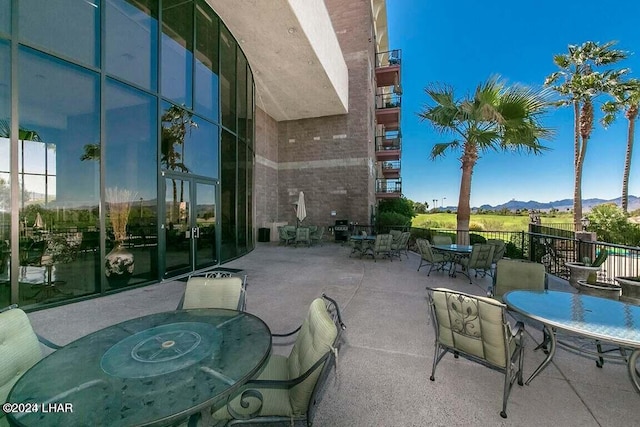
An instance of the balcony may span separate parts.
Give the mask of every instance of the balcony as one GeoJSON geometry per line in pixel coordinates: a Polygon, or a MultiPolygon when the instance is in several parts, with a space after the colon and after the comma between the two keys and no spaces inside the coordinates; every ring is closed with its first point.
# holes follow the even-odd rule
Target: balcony
{"type": "Polygon", "coordinates": [[[391,131],[386,131],[384,135],[376,136],[376,160],[381,161],[385,161],[400,160],[401,152],[401,135],[399,130],[393,130],[391,131]]]}
{"type": "Polygon", "coordinates": [[[376,179],[376,198],[379,199],[396,198],[400,198],[402,194],[402,190],[401,179],[376,179]]]}
{"type": "Polygon", "coordinates": [[[391,51],[384,52],[376,54],[376,69],[375,67],[377,87],[384,87],[393,86],[395,92],[401,93],[400,81],[401,82],[400,74],[401,70],[401,50],[393,50],[391,51]]]}
{"type": "Polygon", "coordinates": [[[384,125],[386,129],[391,130],[399,129],[401,102],[401,95],[396,93],[382,93],[377,95],[376,96],[376,121],[378,125],[384,125]]]}
{"type": "Polygon", "coordinates": [[[382,163],[382,176],[386,179],[399,179],[400,177],[401,162],[398,160],[394,161],[386,161],[382,163]]]}

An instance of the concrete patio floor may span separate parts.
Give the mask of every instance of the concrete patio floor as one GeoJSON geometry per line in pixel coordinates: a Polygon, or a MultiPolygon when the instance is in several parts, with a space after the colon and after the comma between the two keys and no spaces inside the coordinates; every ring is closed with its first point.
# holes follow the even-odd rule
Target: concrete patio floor
{"type": "MultiPolygon", "coordinates": [[[[322,246],[293,248],[263,242],[251,253],[224,266],[243,269],[248,276],[247,310],[263,319],[275,333],[290,331],[303,319],[311,301],[324,292],[339,302],[347,328],[338,364],[338,380],[331,374],[314,421],[316,426],[494,426],[498,425],[529,426],[599,426],[638,425],[640,418],[640,395],[634,391],[623,364],[607,362],[601,370],[593,360],[559,349],[551,365],[527,387],[514,385],[507,409],[508,419],[500,418],[503,378],[501,374],[474,363],[448,355],[438,365],[435,382],[429,381],[433,352],[434,333],[428,314],[425,287],[446,287],[484,296],[491,279],[475,279],[472,285],[463,274],[454,279],[441,272],[432,272],[428,278],[426,268],[418,272],[419,256],[412,253],[398,261],[349,258],[350,247],[328,241],[322,246]]],[[[104,297],[31,313],[30,318],[36,331],[55,342],[65,344],[103,327],[142,315],[175,309],[185,286],[180,280],[161,283],[104,297]]],[[[542,351],[533,352],[542,335],[539,326],[527,324],[524,376],[525,380],[544,358],[542,351]]],[[[558,278],[550,283],[551,288],[569,290],[569,285],[558,278]]],[[[277,347],[275,352],[286,353],[289,349],[277,347]]]]}

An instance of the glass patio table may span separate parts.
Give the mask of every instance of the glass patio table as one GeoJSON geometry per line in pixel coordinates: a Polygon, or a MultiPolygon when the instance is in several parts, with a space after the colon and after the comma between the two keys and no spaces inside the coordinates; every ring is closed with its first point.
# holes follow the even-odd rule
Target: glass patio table
{"type": "Polygon", "coordinates": [[[259,318],[248,313],[221,309],[191,309],[154,314],[123,322],[98,331],[77,340],[44,358],[25,373],[14,386],[8,396],[7,403],[23,403],[27,412],[6,414],[10,424],[22,426],[78,426],[97,425],[120,426],[156,426],[173,425],[200,411],[207,417],[211,406],[221,403],[248,380],[258,375],[269,357],[271,346],[271,333],[266,324],[259,318]]]}
{"type": "Polygon", "coordinates": [[[356,252],[360,252],[361,258],[366,252],[369,248],[371,243],[375,242],[377,236],[371,235],[366,236],[362,235],[353,235],[349,237],[349,238],[353,245],[352,251],[349,256],[350,256],[356,252]]]}
{"type": "Polygon", "coordinates": [[[634,349],[627,359],[628,373],[634,387],[640,394],[640,374],[636,365],[640,356],[640,306],[635,305],[615,300],[580,294],[549,290],[537,291],[518,290],[507,292],[503,297],[503,302],[512,310],[532,319],[539,321],[544,325],[545,336],[549,338],[550,347],[546,357],[525,383],[528,384],[550,363],[555,353],[558,342],[556,336],[557,329],[576,335],[591,339],[603,341],[625,348],[634,349]]]}
{"type": "Polygon", "coordinates": [[[451,244],[449,245],[433,245],[432,248],[436,250],[444,253],[449,259],[450,265],[449,272],[449,276],[456,277],[456,271],[455,266],[460,263],[461,259],[469,256],[471,252],[473,247],[470,245],[465,245],[451,244]]]}

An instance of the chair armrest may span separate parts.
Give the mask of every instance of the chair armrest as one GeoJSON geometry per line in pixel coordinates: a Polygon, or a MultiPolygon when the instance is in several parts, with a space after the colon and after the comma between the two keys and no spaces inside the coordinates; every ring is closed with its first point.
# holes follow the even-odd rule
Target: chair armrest
{"type": "Polygon", "coordinates": [[[334,350],[330,350],[323,355],[319,360],[306,371],[301,375],[293,379],[287,380],[250,380],[245,383],[245,385],[250,385],[255,386],[259,388],[291,388],[304,381],[308,377],[332,355],[334,350]]]}
{"type": "Polygon", "coordinates": [[[43,337],[38,334],[36,334],[37,337],[39,342],[48,347],[57,350],[61,349],[64,347],[54,343],[43,337]]]}
{"type": "Polygon", "coordinates": [[[293,335],[298,332],[300,331],[302,325],[301,325],[296,328],[296,329],[292,331],[287,333],[279,334],[271,333],[272,337],[287,337],[293,335]]]}
{"type": "Polygon", "coordinates": [[[516,339],[521,340],[524,334],[524,331],[525,327],[523,322],[522,321],[518,321],[515,325],[513,329],[511,330],[512,338],[516,339]]]}

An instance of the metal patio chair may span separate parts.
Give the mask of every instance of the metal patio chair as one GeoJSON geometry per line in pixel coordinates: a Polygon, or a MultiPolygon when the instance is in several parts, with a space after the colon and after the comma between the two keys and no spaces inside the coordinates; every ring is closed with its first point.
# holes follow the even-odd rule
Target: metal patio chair
{"type": "Polygon", "coordinates": [[[473,245],[471,253],[469,257],[460,259],[459,263],[462,265],[463,269],[462,273],[468,277],[471,285],[472,281],[470,275],[470,271],[471,269],[475,270],[475,277],[477,277],[479,273],[484,277],[491,271],[493,260],[493,255],[495,250],[495,246],[490,244],[483,244],[477,243],[473,245]]]}
{"type": "MultiPolygon", "coordinates": [[[[435,381],[436,367],[446,353],[452,353],[456,357],[461,356],[504,374],[503,401],[500,416],[507,419],[506,409],[508,398],[514,381],[523,386],[524,328],[523,322],[517,322],[514,331],[506,318],[506,306],[496,300],[441,288],[431,289],[427,288],[429,304],[435,332],[435,350],[430,380],[435,381]]],[[[465,381],[473,381],[472,377],[465,377],[465,381]]]]}
{"type": "Polygon", "coordinates": [[[420,264],[417,271],[419,271],[423,264],[430,264],[430,269],[426,276],[429,276],[433,268],[436,267],[436,271],[440,270],[444,270],[445,264],[449,261],[448,257],[444,254],[439,252],[434,252],[428,240],[419,238],[416,242],[421,255],[420,264]]]}
{"type": "Polygon", "coordinates": [[[273,337],[289,337],[297,333],[297,338],[289,356],[272,354],[259,377],[246,383],[238,394],[223,407],[215,411],[212,416],[217,425],[231,426],[238,424],[267,423],[292,423],[302,421],[311,427],[316,407],[319,401],[319,393],[330,372],[331,367],[335,364],[340,346],[342,333],[346,328],[342,321],[337,302],[324,294],[312,302],[306,318],[300,327],[287,334],[273,334],[273,337]]]}

